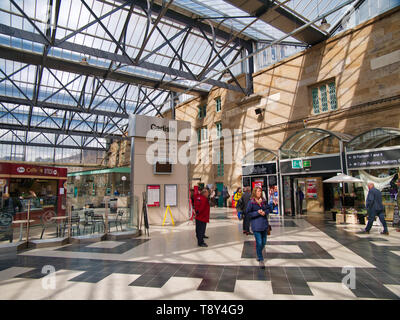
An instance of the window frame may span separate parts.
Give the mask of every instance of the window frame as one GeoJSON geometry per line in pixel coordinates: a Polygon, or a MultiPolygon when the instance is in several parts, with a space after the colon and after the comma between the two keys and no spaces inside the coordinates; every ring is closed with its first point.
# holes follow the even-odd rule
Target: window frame
{"type": "Polygon", "coordinates": [[[317,115],[334,111],[338,110],[338,103],[336,82],[335,78],[331,78],[322,82],[316,83],[310,86],[309,87],[309,93],[311,104],[311,109],[312,115],[317,115]],[[318,110],[316,107],[316,94],[317,92],[318,104],[318,110]]]}

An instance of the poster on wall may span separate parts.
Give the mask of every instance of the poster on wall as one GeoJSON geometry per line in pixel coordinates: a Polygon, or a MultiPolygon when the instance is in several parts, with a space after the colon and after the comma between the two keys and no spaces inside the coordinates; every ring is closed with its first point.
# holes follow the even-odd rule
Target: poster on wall
{"type": "Polygon", "coordinates": [[[164,199],[165,203],[164,206],[166,207],[168,206],[173,207],[177,206],[177,185],[175,184],[167,184],[165,185],[164,186],[164,199]]]}
{"type": "Polygon", "coordinates": [[[147,188],[147,203],[148,207],[159,207],[160,205],[160,185],[148,185],[147,188]]]}
{"type": "Polygon", "coordinates": [[[306,183],[307,198],[312,199],[317,199],[317,179],[308,179],[307,178],[306,183]]]}
{"type": "Polygon", "coordinates": [[[252,183],[252,189],[256,188],[254,187],[258,187],[262,188],[263,186],[263,180],[261,179],[257,180],[254,180],[252,183]]]}

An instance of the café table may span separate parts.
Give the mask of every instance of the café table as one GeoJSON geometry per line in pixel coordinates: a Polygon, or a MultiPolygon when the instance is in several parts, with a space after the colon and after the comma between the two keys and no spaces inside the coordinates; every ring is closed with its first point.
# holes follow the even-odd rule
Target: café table
{"type": "MultiPolygon", "coordinates": [[[[19,241],[22,241],[22,234],[23,228],[23,224],[28,223],[28,220],[16,220],[12,222],[13,224],[18,225],[19,223],[20,227],[20,232],[19,241]]],[[[29,220],[29,223],[34,222],[34,220],[29,220]]]]}
{"type": "Polygon", "coordinates": [[[56,221],[57,225],[56,235],[57,237],[62,233],[58,231],[60,231],[60,223],[64,220],[68,219],[70,217],[66,216],[55,216],[57,217],[53,217],[49,220],[54,221],[56,221]]]}

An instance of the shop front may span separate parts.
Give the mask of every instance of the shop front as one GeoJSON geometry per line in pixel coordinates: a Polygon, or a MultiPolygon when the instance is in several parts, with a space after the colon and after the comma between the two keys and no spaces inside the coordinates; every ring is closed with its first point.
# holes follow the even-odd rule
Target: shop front
{"type": "Polygon", "coordinates": [[[277,156],[276,152],[267,149],[259,148],[252,151],[245,156],[242,161],[242,187],[250,187],[252,191],[256,187],[261,187],[263,191],[264,197],[268,199],[268,201],[274,205],[274,212],[279,215],[279,188],[277,156]]]}
{"type": "Polygon", "coordinates": [[[283,213],[291,216],[309,213],[318,213],[323,214],[324,212],[340,206],[340,185],[323,184],[323,180],[330,178],[339,173],[344,172],[344,144],[350,140],[351,136],[344,134],[316,128],[307,128],[297,132],[285,140],[279,150],[279,168],[281,183],[281,209],[283,213]]]}
{"type": "Polygon", "coordinates": [[[383,202],[385,209],[385,219],[391,223],[398,218],[398,209],[400,200],[398,196],[400,184],[399,178],[400,162],[400,130],[396,128],[374,128],[355,137],[346,145],[346,161],[349,174],[362,180],[363,183],[357,184],[350,190],[355,196],[356,200],[354,204],[354,208],[358,214],[366,215],[365,204],[365,200],[368,193],[367,183],[373,182],[376,188],[382,192],[383,202]]]}
{"type": "Polygon", "coordinates": [[[117,208],[129,208],[130,182],[130,167],[115,167],[117,168],[112,168],[74,172],[68,173],[68,191],[71,203],[74,209],[85,208],[104,208],[106,198],[110,201],[110,208],[112,213],[116,212],[117,208]]]}
{"type": "Polygon", "coordinates": [[[30,219],[34,220],[33,224],[39,224],[42,216],[46,215],[51,216],[57,215],[63,217],[66,213],[67,173],[67,168],[62,168],[32,165],[21,163],[8,163],[0,162],[0,174],[2,199],[4,194],[7,194],[18,202],[17,210],[13,220],[22,220],[27,218],[28,203],[30,207],[30,219]]]}

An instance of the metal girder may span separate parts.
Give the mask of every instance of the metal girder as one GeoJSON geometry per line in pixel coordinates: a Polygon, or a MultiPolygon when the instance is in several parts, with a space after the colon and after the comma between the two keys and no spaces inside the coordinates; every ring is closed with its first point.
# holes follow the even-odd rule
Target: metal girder
{"type": "MultiPolygon", "coordinates": [[[[267,10],[273,6],[273,1],[269,0],[223,0],[226,2],[250,14],[258,17],[263,21],[280,30],[286,33],[288,33],[306,24],[308,22],[302,20],[284,6],[280,6],[271,10],[267,10]]],[[[314,45],[327,39],[327,35],[321,31],[310,25],[293,36],[293,37],[307,44],[314,45]]]]}
{"type": "MultiPolygon", "coordinates": [[[[38,127],[40,128],[32,128],[28,131],[33,132],[39,132],[57,134],[61,134],[74,136],[93,137],[93,132],[86,131],[72,130],[67,131],[62,129],[58,129],[48,128],[38,127]]],[[[24,126],[11,124],[0,123],[0,129],[13,130],[26,131],[28,130],[28,126],[24,126]]],[[[123,140],[127,139],[127,138],[120,135],[108,134],[104,134],[96,133],[96,137],[98,138],[111,139],[119,140],[123,140]]]]}
{"type": "MultiPolygon", "coordinates": [[[[213,33],[209,25],[198,20],[193,18],[194,13],[190,13],[190,16],[180,13],[174,9],[172,9],[173,5],[165,12],[164,17],[174,22],[176,22],[184,26],[190,26],[196,29],[202,28],[207,34],[212,35],[213,33]]],[[[215,35],[219,38],[227,41],[232,38],[230,33],[219,28],[215,30],[215,35]]],[[[248,41],[248,37],[244,36],[241,38],[234,39],[234,43],[239,46],[244,46],[246,47],[251,45],[248,41]]],[[[153,1],[152,3],[151,11],[155,14],[160,14],[164,8],[153,1]]],[[[147,0],[130,0],[135,4],[141,7],[147,7],[147,0]]],[[[115,0],[115,2],[121,3],[125,0],[115,0]]],[[[186,10],[181,8],[176,9],[182,12],[186,10]]],[[[96,0],[101,1],[103,0],[96,0]]]]}
{"type": "MultiPolygon", "coordinates": [[[[127,65],[136,66],[126,56],[69,42],[67,41],[59,45],[55,44],[53,47],[59,48],[114,61],[127,65]]],[[[97,67],[93,65],[83,65],[79,63],[47,56],[46,67],[57,68],[67,68],[67,70],[60,69],[60,70],[91,75],[104,76],[105,72],[104,68],[97,67]],[[62,65],[70,65],[68,70],[67,66],[62,65]]],[[[4,46],[0,46],[0,57],[11,60],[39,65],[40,61],[41,55],[27,51],[4,46]]],[[[0,23],[0,33],[22,39],[45,45],[46,43],[41,36],[32,32],[21,30],[0,23]]],[[[190,80],[194,80],[189,72],[183,71],[145,61],[141,63],[140,67],[149,70],[183,78],[190,80]]],[[[150,87],[155,87],[158,82],[154,79],[138,75],[115,72],[109,76],[113,80],[134,83],[138,83],[150,87]]],[[[159,84],[158,86],[170,91],[183,92],[189,88],[186,86],[170,82],[167,84],[159,84]]],[[[215,86],[231,90],[240,92],[240,88],[220,81],[209,79],[205,83],[215,86]]],[[[208,93],[208,90],[194,89],[189,94],[200,95],[208,93]]]]}
{"type": "MultiPolygon", "coordinates": [[[[176,83],[162,83],[158,80],[140,75],[129,74],[125,72],[116,72],[114,71],[108,75],[108,80],[133,84],[140,84],[147,87],[156,88],[160,88],[171,91],[183,92],[190,87],[176,83]]],[[[107,70],[104,68],[92,65],[82,65],[81,63],[48,56],[45,62],[45,66],[50,69],[75,73],[84,75],[95,76],[103,78],[107,70]]],[[[34,53],[27,51],[0,45],[0,58],[35,65],[41,65],[41,54],[34,53]]],[[[190,90],[189,94],[192,94],[197,96],[207,94],[209,91],[202,89],[196,88],[190,90]]],[[[224,84],[228,87],[236,87],[224,84]]],[[[114,56],[116,55],[109,53],[107,53],[114,56]]],[[[218,81],[211,81],[219,83],[218,81]]],[[[163,67],[169,69],[171,68],[163,67]]]]}
{"type": "MultiPolygon", "coordinates": [[[[221,52],[218,52],[213,44],[208,38],[207,36],[201,28],[200,30],[202,33],[208,44],[209,44],[216,56],[219,60],[223,64],[226,69],[228,66],[225,62],[220,53],[221,52]]],[[[234,74],[232,73],[230,69],[227,70],[233,79],[237,86],[241,89],[242,93],[246,95],[246,93],[242,87],[241,86],[234,74]]]]}
{"type": "Polygon", "coordinates": [[[42,143],[28,142],[29,143],[14,141],[0,141],[0,144],[7,145],[31,146],[38,147],[60,148],[71,149],[89,150],[92,151],[106,151],[106,149],[105,148],[101,148],[89,147],[85,146],[71,145],[49,144],[42,143]]]}
{"type": "MultiPolygon", "coordinates": [[[[97,110],[85,110],[87,109],[82,110],[81,108],[75,106],[49,102],[38,101],[37,105],[34,107],[42,108],[46,108],[65,111],[76,112],[80,113],[85,112],[92,115],[99,115],[109,117],[115,117],[127,119],[129,118],[129,114],[97,110]]],[[[12,104],[27,105],[31,105],[32,101],[26,99],[14,97],[6,96],[0,96],[0,102],[3,102],[12,104]]]]}

